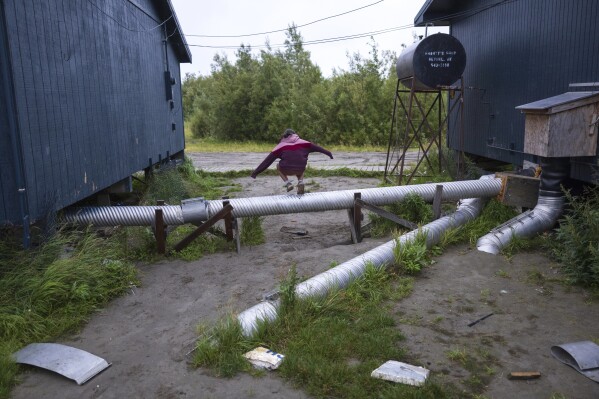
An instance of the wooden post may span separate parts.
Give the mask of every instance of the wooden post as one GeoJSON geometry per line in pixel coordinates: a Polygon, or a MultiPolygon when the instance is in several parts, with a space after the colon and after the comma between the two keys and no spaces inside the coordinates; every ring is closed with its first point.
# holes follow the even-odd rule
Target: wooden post
{"type": "MultiPolygon", "coordinates": [[[[235,236],[236,250],[237,254],[240,254],[241,250],[240,235],[240,229],[239,222],[237,218],[233,218],[232,221],[232,225],[235,231],[235,236]]],[[[230,216],[230,212],[228,215],[230,216]]]]}
{"type": "Polygon", "coordinates": [[[443,189],[443,185],[436,185],[435,195],[434,196],[432,208],[433,210],[433,220],[436,220],[440,218],[441,214],[441,207],[442,201],[441,201],[443,189]]]}
{"type": "Polygon", "coordinates": [[[163,209],[156,209],[155,212],[155,232],[154,232],[157,245],[157,253],[164,255],[166,252],[166,240],[165,227],[163,215],[163,209]]]}
{"type": "Polygon", "coordinates": [[[186,247],[196,238],[207,231],[216,223],[221,219],[222,219],[228,214],[230,214],[233,208],[231,204],[228,204],[222,208],[222,209],[209,219],[203,223],[196,229],[186,237],[177,244],[174,248],[176,251],[180,251],[186,247]]]}
{"type": "Polygon", "coordinates": [[[361,194],[361,192],[354,193],[353,221],[355,234],[355,240],[358,243],[362,241],[361,232],[361,222],[362,218],[361,207],[358,201],[361,199],[361,194]]]}
{"type": "MultiPolygon", "coordinates": [[[[224,216],[225,230],[225,232],[227,237],[227,241],[233,241],[234,237],[233,232],[233,221],[232,217],[230,213],[229,213],[224,216]]],[[[228,201],[228,197],[223,197],[223,199],[227,199],[223,202],[223,208],[231,203],[228,201]]]]}

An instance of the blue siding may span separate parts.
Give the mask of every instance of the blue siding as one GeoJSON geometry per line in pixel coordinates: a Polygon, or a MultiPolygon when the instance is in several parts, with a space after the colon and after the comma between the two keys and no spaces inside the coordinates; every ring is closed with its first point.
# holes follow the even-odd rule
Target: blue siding
{"type": "Polygon", "coordinates": [[[11,112],[11,104],[15,105],[12,93],[8,44],[8,40],[6,36],[6,29],[3,11],[3,5],[0,1],[0,147],[1,151],[0,156],[0,224],[6,224],[17,220],[20,216],[19,202],[17,192],[17,188],[14,165],[16,160],[10,135],[11,124],[14,128],[15,119],[14,112],[11,112]],[[12,122],[8,119],[12,117],[12,122]]]}
{"type": "MultiPolygon", "coordinates": [[[[516,106],[566,92],[570,83],[599,81],[599,2],[592,0],[528,0],[509,2],[461,19],[451,20],[451,33],[460,40],[466,49],[467,63],[464,78],[466,88],[465,97],[465,152],[516,164],[534,157],[522,153],[524,142],[524,116],[514,109],[516,106]]],[[[597,157],[573,159],[572,177],[589,181],[596,179],[592,166],[597,164],[597,157]]],[[[474,1],[462,2],[448,13],[453,13],[494,3],[496,0],[474,1]]],[[[448,140],[450,147],[457,149],[459,144],[458,130],[451,128],[448,140]]]]}
{"type": "MultiPolygon", "coordinates": [[[[135,5],[127,1],[113,0],[95,2],[99,9],[87,1],[57,0],[4,0],[21,139],[23,146],[31,219],[42,218],[48,212],[60,209],[89,196],[148,166],[151,159],[155,163],[184,149],[183,123],[179,80],[174,88],[175,108],[171,110],[166,99],[164,73],[167,67],[164,45],[165,26],[150,30],[160,22],[156,1],[136,0],[135,5]],[[172,132],[171,123],[176,123],[176,130],[172,132]]],[[[178,80],[180,55],[169,44],[168,67],[178,80]]],[[[19,214],[5,210],[9,219],[16,221],[19,214]]],[[[1,197],[0,210],[5,208],[10,201],[1,197]]],[[[168,34],[173,33],[173,24],[166,24],[168,34]]],[[[0,180],[2,192],[6,192],[4,180],[0,180]]]]}

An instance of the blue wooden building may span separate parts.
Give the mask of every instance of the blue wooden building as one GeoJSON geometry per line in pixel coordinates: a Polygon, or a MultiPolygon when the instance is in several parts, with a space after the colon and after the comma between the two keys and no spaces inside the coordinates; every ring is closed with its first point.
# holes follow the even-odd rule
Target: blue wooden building
{"type": "MultiPolygon", "coordinates": [[[[449,26],[451,34],[463,44],[467,57],[466,68],[463,76],[465,87],[463,142],[465,153],[521,166],[524,160],[536,161],[535,157],[524,152],[525,115],[514,107],[571,91],[569,85],[573,83],[599,82],[599,0],[427,0],[415,18],[415,26],[449,26]]],[[[570,157],[571,178],[597,183],[598,156],[570,157]]],[[[448,144],[450,148],[459,149],[459,125],[449,122],[448,144]]],[[[598,91],[598,87],[590,89],[598,91]]]]}
{"type": "Polygon", "coordinates": [[[54,212],[126,180],[134,173],[169,158],[182,155],[184,148],[180,63],[191,62],[191,55],[170,0],[0,0],[0,192],[0,225],[12,224],[27,225],[54,212]]]}

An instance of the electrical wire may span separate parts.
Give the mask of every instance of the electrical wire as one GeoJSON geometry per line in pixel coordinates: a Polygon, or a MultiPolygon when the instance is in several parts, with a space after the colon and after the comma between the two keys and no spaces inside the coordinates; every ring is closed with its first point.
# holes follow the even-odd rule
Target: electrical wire
{"type": "MultiPolygon", "coordinates": [[[[257,36],[273,33],[277,33],[287,31],[288,28],[256,33],[247,34],[235,35],[212,35],[190,34],[186,34],[186,36],[193,37],[216,38],[235,38],[257,36]]],[[[320,19],[296,26],[298,28],[308,26],[319,22],[337,17],[358,11],[362,9],[370,7],[380,3],[385,0],[380,0],[373,3],[354,9],[338,14],[326,17],[320,19]]]]}
{"type": "MultiPolygon", "coordinates": [[[[366,32],[350,35],[335,37],[318,39],[302,42],[302,45],[308,45],[323,44],[356,39],[388,33],[406,29],[415,28],[414,23],[406,25],[383,29],[376,31],[366,32]]],[[[518,1],[519,0],[502,0],[495,3],[477,8],[450,14],[428,21],[433,23],[447,20],[448,19],[456,19],[460,17],[468,18],[479,13],[501,5],[518,1]]],[[[212,45],[188,44],[188,46],[193,47],[221,49],[238,49],[240,45],[212,45]]],[[[288,45],[284,43],[274,44],[275,45],[267,44],[256,45],[246,44],[245,47],[250,47],[254,49],[261,49],[266,48],[270,49],[283,48],[288,45]]],[[[196,35],[184,35],[187,36],[198,36],[196,35]]],[[[226,37],[224,36],[212,36],[215,37],[226,37]]]]}
{"type": "MultiPolygon", "coordinates": [[[[342,36],[329,38],[317,39],[309,41],[303,41],[301,45],[309,45],[327,43],[349,40],[379,35],[413,27],[413,25],[405,25],[396,27],[388,28],[376,31],[367,32],[351,35],[342,36]]],[[[191,47],[213,48],[222,49],[236,49],[241,47],[237,45],[221,46],[204,45],[192,44],[187,44],[191,47]]],[[[252,46],[253,45],[246,45],[246,47],[250,47],[255,49],[266,48],[282,48],[287,46],[285,43],[272,45],[268,44],[252,46]]]]}
{"type": "Polygon", "coordinates": [[[143,30],[132,29],[127,26],[124,25],[119,21],[109,14],[107,13],[103,10],[96,4],[90,0],[87,0],[88,4],[89,3],[107,17],[113,21],[119,26],[129,31],[134,32],[142,33],[151,31],[156,29],[167,23],[169,20],[173,18],[173,14],[172,14],[166,19],[161,23],[151,28],[143,30]]]}

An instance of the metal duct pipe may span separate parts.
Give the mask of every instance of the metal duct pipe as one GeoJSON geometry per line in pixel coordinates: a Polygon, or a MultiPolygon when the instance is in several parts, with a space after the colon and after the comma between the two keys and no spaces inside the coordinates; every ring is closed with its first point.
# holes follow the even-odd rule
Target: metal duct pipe
{"type": "Polygon", "coordinates": [[[515,237],[527,238],[550,229],[555,225],[563,210],[564,198],[560,184],[569,174],[569,161],[557,158],[544,159],[541,163],[542,172],[541,177],[538,201],[534,209],[527,211],[496,228],[478,240],[477,245],[478,250],[496,255],[515,237]]]}
{"type": "Polygon", "coordinates": [[[162,208],[164,221],[166,225],[181,225],[187,223],[197,224],[208,219],[206,201],[200,197],[181,201],[181,205],[143,206],[116,206],[84,207],[65,212],[63,216],[63,220],[68,223],[78,224],[83,225],[92,224],[96,226],[152,226],[155,220],[155,211],[162,208]]]}
{"type": "MultiPolygon", "coordinates": [[[[354,206],[354,193],[360,192],[362,200],[377,206],[389,205],[402,200],[409,194],[414,193],[422,196],[425,201],[432,202],[434,197],[437,185],[443,184],[442,199],[446,201],[456,201],[461,198],[490,197],[498,195],[501,189],[501,179],[491,178],[489,179],[401,186],[309,193],[301,195],[281,195],[245,198],[237,198],[229,200],[233,208],[233,217],[264,216],[271,215],[349,209],[354,206]]],[[[208,201],[208,215],[212,216],[222,209],[222,201],[208,201]]]]}
{"type": "MultiPolygon", "coordinates": [[[[473,197],[490,197],[498,195],[501,189],[501,179],[490,179],[389,187],[310,193],[299,195],[282,195],[229,199],[233,208],[232,217],[265,216],[271,215],[348,209],[354,206],[354,193],[360,192],[363,200],[378,206],[387,205],[403,200],[408,194],[415,193],[423,197],[425,201],[432,202],[438,184],[443,184],[442,200],[449,201],[473,197]]],[[[223,206],[221,200],[205,201],[200,198],[183,201],[181,206],[146,206],[86,207],[65,213],[64,218],[68,223],[91,224],[98,226],[107,226],[122,225],[126,226],[151,225],[154,220],[155,209],[163,209],[166,225],[177,225],[204,221],[216,214],[223,206]]]]}
{"type": "MultiPolygon", "coordinates": [[[[325,295],[332,289],[345,288],[354,280],[363,274],[367,264],[371,263],[376,267],[385,267],[394,262],[394,248],[398,243],[405,244],[414,241],[419,231],[415,230],[401,236],[397,239],[388,242],[301,283],[296,286],[296,293],[299,298],[314,297],[320,297],[325,295]]],[[[450,228],[458,227],[477,217],[487,199],[473,198],[460,201],[455,213],[437,220],[424,226],[420,229],[426,236],[427,248],[439,242],[444,232],[450,228]]],[[[279,301],[264,301],[240,313],[237,317],[245,336],[250,336],[256,331],[258,324],[262,321],[273,321],[277,316],[279,301]]]]}

